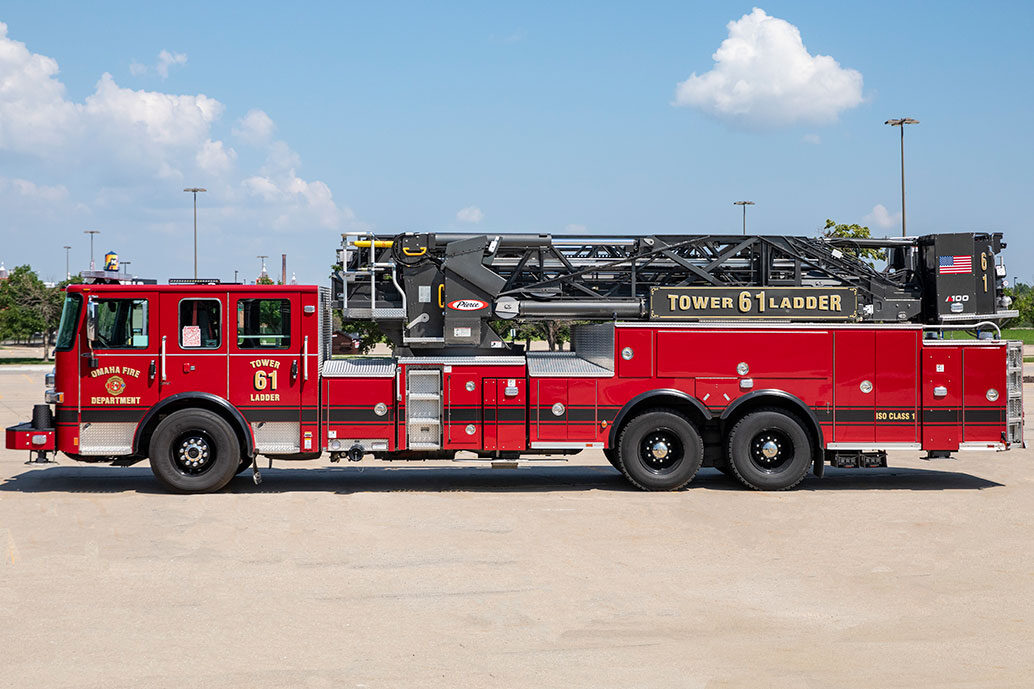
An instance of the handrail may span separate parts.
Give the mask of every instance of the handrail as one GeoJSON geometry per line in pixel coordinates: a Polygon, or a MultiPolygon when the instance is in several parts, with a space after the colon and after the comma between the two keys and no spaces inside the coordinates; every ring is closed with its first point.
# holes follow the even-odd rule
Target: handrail
{"type": "Polygon", "coordinates": [[[987,320],[981,321],[974,324],[949,324],[929,325],[923,326],[923,330],[942,330],[946,329],[955,330],[974,330],[978,332],[981,326],[988,325],[992,327],[996,332],[996,339],[1000,340],[1002,339],[1000,326],[992,321],[987,320]]]}

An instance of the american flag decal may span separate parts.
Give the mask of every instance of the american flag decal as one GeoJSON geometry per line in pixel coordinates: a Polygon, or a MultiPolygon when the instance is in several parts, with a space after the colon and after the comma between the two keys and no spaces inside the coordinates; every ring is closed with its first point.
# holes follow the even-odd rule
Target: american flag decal
{"type": "Polygon", "coordinates": [[[939,274],[968,274],[972,272],[972,257],[968,255],[958,255],[954,256],[939,256],[939,274]]]}

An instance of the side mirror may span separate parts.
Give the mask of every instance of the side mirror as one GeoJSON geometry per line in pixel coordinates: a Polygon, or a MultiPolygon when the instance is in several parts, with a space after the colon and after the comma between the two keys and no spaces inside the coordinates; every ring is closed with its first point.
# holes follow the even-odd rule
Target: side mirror
{"type": "Polygon", "coordinates": [[[96,339],[97,334],[98,312],[98,304],[91,298],[87,303],[87,309],[85,322],[86,330],[86,339],[92,344],[96,339]]]}

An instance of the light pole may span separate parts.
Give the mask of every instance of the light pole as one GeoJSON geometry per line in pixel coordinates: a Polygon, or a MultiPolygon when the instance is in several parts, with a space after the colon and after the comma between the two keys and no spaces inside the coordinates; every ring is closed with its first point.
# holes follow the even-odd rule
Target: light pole
{"type": "Polygon", "coordinates": [[[95,270],[94,253],[94,235],[101,233],[97,230],[86,230],[83,232],[90,235],[90,271],[95,270]]]}
{"type": "Polygon", "coordinates": [[[919,121],[911,118],[898,118],[886,120],[885,124],[900,127],[901,169],[901,187],[902,237],[906,236],[905,197],[904,147],[903,146],[905,125],[912,124],[919,124],[919,121]]]}
{"type": "Polygon", "coordinates": [[[128,267],[131,263],[131,261],[121,261],[124,271],[124,276],[128,278],[128,267]]]}
{"type": "Polygon", "coordinates": [[[746,207],[749,205],[755,205],[755,202],[751,201],[735,201],[733,205],[738,205],[742,207],[743,213],[743,233],[745,236],[746,224],[745,226],[746,207]]]}
{"type": "Polygon", "coordinates": [[[195,187],[191,188],[186,188],[182,191],[193,193],[194,217],[194,279],[197,279],[197,193],[208,191],[204,188],[195,187]]]}
{"type": "Polygon", "coordinates": [[[70,267],[69,254],[71,247],[70,245],[64,245],[63,247],[66,252],[66,281],[70,279],[70,267]]]}

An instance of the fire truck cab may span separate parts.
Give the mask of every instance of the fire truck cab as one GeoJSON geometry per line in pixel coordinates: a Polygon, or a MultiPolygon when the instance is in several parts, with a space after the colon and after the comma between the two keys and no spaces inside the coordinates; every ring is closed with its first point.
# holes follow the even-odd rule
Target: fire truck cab
{"type": "Polygon", "coordinates": [[[54,403],[53,429],[42,444],[37,429],[8,429],[8,442],[35,450],[56,449],[77,460],[128,464],[150,456],[156,476],[179,490],[208,489],[250,465],[257,453],[296,458],[319,456],[317,411],[320,365],[326,355],[329,328],[325,298],[321,309],[319,288],[291,286],[91,284],[68,287],[55,350],[55,372],[48,377],[47,403],[54,403]]]}

